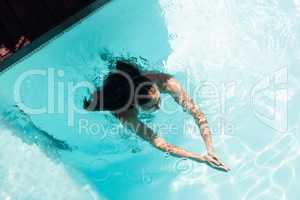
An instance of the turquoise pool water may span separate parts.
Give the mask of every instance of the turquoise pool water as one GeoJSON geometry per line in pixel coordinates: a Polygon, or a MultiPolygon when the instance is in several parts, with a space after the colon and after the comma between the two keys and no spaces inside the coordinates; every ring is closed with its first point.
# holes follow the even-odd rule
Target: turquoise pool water
{"type": "MultiPolygon", "coordinates": [[[[298,200],[300,196],[299,188],[300,182],[299,108],[295,103],[299,102],[300,58],[300,1],[276,1],[258,0],[245,2],[236,0],[205,1],[185,0],[158,0],[136,1],[115,0],[98,10],[12,66],[0,75],[0,120],[0,199],[11,200],[72,199],[127,199],[131,200],[140,199],[221,199],[240,200],[279,199],[298,200]],[[147,69],[167,72],[174,75],[183,85],[206,114],[213,131],[213,140],[218,154],[233,170],[227,174],[198,163],[171,157],[158,151],[124,128],[108,113],[80,113],[72,107],[80,108],[84,97],[89,93],[85,87],[88,83],[99,83],[109,69],[101,58],[105,48],[115,55],[134,56],[147,69]]],[[[205,153],[205,148],[191,117],[178,108],[173,100],[164,95],[163,100],[165,112],[159,111],[152,114],[141,114],[140,118],[171,143],[193,151],[205,153]]]]}

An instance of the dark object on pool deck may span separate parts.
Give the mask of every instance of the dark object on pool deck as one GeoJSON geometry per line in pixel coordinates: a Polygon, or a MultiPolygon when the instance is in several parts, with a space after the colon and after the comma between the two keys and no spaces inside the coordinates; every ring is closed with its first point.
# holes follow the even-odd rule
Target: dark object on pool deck
{"type": "Polygon", "coordinates": [[[0,3],[0,62],[7,58],[23,47],[41,36],[63,22],[68,18],[89,5],[95,2],[98,2],[103,4],[109,0],[38,0],[40,1],[32,0],[1,0],[0,3]]]}
{"type": "Polygon", "coordinates": [[[30,42],[25,36],[21,36],[20,38],[15,45],[13,49],[14,50],[12,50],[8,48],[3,44],[0,44],[0,62],[5,59],[12,55],[13,53],[29,44],[30,42]]]}

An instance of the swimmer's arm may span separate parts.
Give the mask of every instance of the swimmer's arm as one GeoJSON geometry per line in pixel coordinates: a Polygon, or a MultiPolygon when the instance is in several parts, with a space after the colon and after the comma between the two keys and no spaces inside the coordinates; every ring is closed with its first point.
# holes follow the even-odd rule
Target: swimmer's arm
{"type": "Polygon", "coordinates": [[[173,145],[167,143],[164,139],[160,137],[151,129],[143,123],[137,119],[135,118],[125,118],[119,115],[114,115],[119,118],[121,122],[143,139],[151,144],[156,148],[161,151],[168,153],[173,156],[176,157],[186,158],[200,162],[206,162],[207,160],[204,156],[194,153],[188,151],[173,145]]]}
{"type": "Polygon", "coordinates": [[[203,139],[206,146],[207,152],[213,154],[214,151],[212,143],[211,132],[206,119],[204,113],[200,111],[194,103],[192,99],[190,98],[189,97],[185,91],[178,82],[172,75],[165,73],[147,73],[145,75],[157,84],[161,90],[169,93],[174,97],[175,101],[191,114],[195,120],[197,124],[200,129],[201,135],[203,139]]]}
{"type": "Polygon", "coordinates": [[[173,96],[173,97],[178,104],[182,106],[185,110],[191,114],[195,120],[200,130],[202,138],[203,138],[208,154],[213,154],[214,150],[212,142],[211,131],[208,125],[207,119],[206,118],[203,112],[200,111],[200,110],[190,97],[188,96],[186,92],[181,86],[175,78],[171,77],[165,83],[165,90],[173,96]]]}

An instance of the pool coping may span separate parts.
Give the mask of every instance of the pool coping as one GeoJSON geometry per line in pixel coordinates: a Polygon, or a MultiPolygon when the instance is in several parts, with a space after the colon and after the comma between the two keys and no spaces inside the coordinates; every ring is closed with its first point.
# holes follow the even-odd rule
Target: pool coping
{"type": "Polygon", "coordinates": [[[103,7],[105,5],[112,1],[113,0],[96,0],[96,1],[87,6],[83,9],[78,12],[65,20],[61,23],[39,37],[29,44],[1,62],[0,63],[0,75],[4,73],[16,64],[22,61],[26,58],[30,56],[35,52],[39,50],[45,46],[52,41],[82,22],[86,17],[90,16],[99,9],[103,7]]]}

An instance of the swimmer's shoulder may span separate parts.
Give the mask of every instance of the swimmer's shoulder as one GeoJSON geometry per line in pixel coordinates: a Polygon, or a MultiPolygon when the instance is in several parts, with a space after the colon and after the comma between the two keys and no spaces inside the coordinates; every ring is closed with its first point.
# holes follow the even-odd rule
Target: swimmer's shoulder
{"type": "Polygon", "coordinates": [[[170,80],[174,78],[171,74],[158,72],[146,72],[142,74],[153,82],[157,84],[157,85],[160,89],[164,90],[166,86],[166,83],[170,80]]]}

